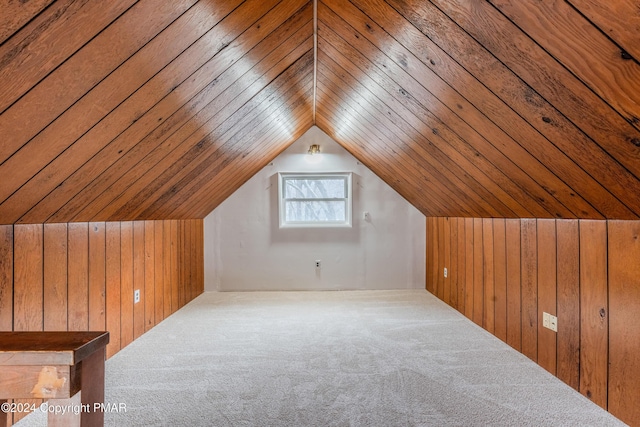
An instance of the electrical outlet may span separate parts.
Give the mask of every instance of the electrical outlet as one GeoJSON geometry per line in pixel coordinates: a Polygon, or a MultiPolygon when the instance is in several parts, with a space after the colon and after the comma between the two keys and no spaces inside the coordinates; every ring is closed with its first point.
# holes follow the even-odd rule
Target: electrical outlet
{"type": "Polygon", "coordinates": [[[445,266],[444,271],[444,278],[447,278],[448,276],[448,270],[445,266]]]}
{"type": "Polygon", "coordinates": [[[140,301],[140,290],[135,290],[134,293],[134,304],[139,303],[140,301]]]}
{"type": "Polygon", "coordinates": [[[543,312],[543,327],[548,328],[550,328],[550,317],[549,313],[543,312]]]}
{"type": "Polygon", "coordinates": [[[549,314],[550,313],[543,312],[543,327],[550,329],[557,333],[558,329],[557,326],[558,324],[558,320],[556,316],[549,314]]]}
{"type": "Polygon", "coordinates": [[[321,267],[321,260],[316,260],[315,263],[315,267],[318,269],[322,268],[321,267]]]}

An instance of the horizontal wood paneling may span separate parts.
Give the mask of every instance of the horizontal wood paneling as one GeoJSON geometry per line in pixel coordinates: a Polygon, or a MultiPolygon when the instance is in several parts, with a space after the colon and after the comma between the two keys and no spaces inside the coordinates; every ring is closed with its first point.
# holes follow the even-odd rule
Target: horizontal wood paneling
{"type": "MultiPolygon", "coordinates": [[[[472,238],[466,249],[454,244],[459,256],[466,256],[464,264],[441,264],[439,268],[447,267],[454,278],[460,269],[467,272],[464,286],[474,287],[478,277],[485,277],[485,287],[480,300],[471,299],[472,303],[494,308],[494,316],[472,317],[478,324],[526,355],[573,388],[630,425],[640,424],[638,408],[640,365],[636,363],[640,333],[640,324],[637,320],[637,308],[640,304],[638,258],[640,235],[640,221],[614,221],[525,219],[521,220],[445,218],[427,217],[427,290],[442,298],[432,287],[433,268],[445,255],[446,228],[463,219],[473,231],[465,235],[472,238]],[[558,316],[558,333],[541,326],[543,311],[558,316]],[[493,288],[486,286],[488,264],[476,261],[493,254],[493,288]],[[500,276],[503,269],[506,273],[506,308],[500,302],[503,294],[500,276]],[[487,233],[492,233],[493,245],[488,245],[487,233]],[[469,258],[468,247],[473,247],[474,258],[469,258]],[[478,226],[482,227],[482,233],[475,232],[478,226]],[[505,252],[500,248],[504,240],[505,252]]],[[[467,307],[448,301],[450,305],[472,319],[467,307]]]]}

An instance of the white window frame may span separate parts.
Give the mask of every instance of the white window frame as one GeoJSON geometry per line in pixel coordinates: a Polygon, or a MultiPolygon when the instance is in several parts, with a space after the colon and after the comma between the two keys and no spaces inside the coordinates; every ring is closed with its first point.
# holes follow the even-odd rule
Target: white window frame
{"type": "Polygon", "coordinates": [[[305,228],[324,227],[322,228],[332,227],[336,228],[352,226],[352,172],[320,172],[308,173],[278,172],[279,228],[305,228]],[[320,221],[301,221],[300,222],[286,221],[285,217],[286,211],[286,201],[299,201],[301,200],[328,201],[345,200],[346,208],[346,220],[338,222],[320,221]],[[285,180],[290,179],[316,179],[337,178],[335,177],[344,178],[346,187],[346,198],[317,199],[319,198],[289,199],[284,199],[285,180]]]}

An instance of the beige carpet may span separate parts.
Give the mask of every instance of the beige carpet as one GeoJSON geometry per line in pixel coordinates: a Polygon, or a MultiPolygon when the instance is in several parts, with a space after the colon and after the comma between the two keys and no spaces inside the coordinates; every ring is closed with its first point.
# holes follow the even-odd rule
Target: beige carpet
{"type": "MultiPolygon", "coordinates": [[[[354,291],[346,292],[296,292],[206,293],[141,337],[107,362],[106,403],[126,403],[127,413],[106,413],[107,426],[514,426],[615,426],[621,423],[530,361],[425,291],[354,291]]],[[[26,418],[19,426],[43,425],[40,413],[26,418]]]]}

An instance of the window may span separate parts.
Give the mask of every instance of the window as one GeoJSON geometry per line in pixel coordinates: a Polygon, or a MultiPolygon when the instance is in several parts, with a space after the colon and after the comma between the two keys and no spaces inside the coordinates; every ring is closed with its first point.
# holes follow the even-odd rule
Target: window
{"type": "Polygon", "coordinates": [[[279,195],[280,227],[313,227],[317,226],[334,227],[351,227],[351,173],[328,173],[318,174],[290,173],[279,173],[279,195]]]}

